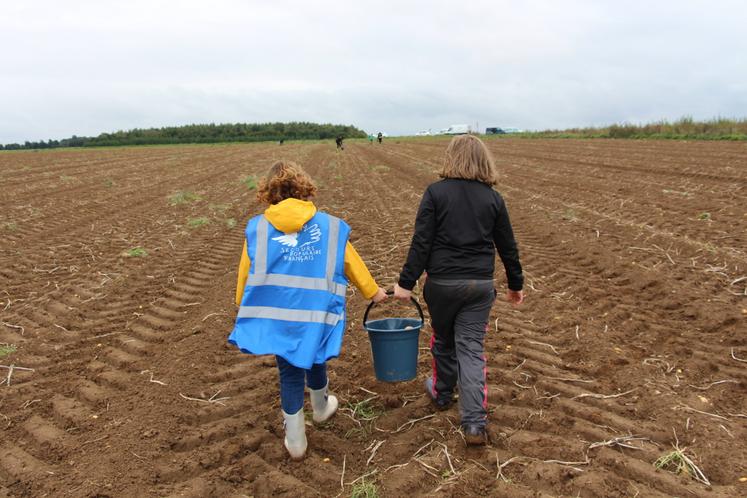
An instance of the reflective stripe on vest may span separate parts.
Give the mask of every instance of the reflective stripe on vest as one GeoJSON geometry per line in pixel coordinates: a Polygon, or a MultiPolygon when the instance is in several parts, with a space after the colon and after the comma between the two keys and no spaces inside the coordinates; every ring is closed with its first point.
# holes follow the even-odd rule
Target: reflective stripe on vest
{"type": "Polygon", "coordinates": [[[299,288],[311,290],[318,290],[327,291],[340,296],[345,296],[347,286],[336,282],[325,279],[279,274],[253,274],[248,277],[247,284],[254,286],[268,285],[273,286],[299,288]]]}
{"type": "Polygon", "coordinates": [[[329,325],[336,325],[342,316],[338,314],[331,313],[324,311],[302,310],[280,308],[261,306],[241,306],[238,313],[238,318],[257,318],[309,323],[321,323],[329,325]]]}

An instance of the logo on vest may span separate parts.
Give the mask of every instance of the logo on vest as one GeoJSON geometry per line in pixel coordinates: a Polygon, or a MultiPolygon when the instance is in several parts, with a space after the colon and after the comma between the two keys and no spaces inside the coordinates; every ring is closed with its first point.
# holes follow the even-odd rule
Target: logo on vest
{"type": "Polygon", "coordinates": [[[321,240],[321,231],[317,223],[312,225],[305,225],[300,231],[281,235],[277,237],[271,239],[285,246],[281,249],[284,261],[294,262],[313,261],[317,255],[321,255],[321,250],[317,248],[313,245],[321,240]]]}

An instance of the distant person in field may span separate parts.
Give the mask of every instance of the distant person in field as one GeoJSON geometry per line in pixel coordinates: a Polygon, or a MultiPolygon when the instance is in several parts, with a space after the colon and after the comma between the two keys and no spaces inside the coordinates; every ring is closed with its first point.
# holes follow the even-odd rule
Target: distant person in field
{"type": "Polygon", "coordinates": [[[259,183],[257,199],[268,206],[263,213],[250,219],[245,230],[245,239],[238,272],[236,299],[239,309],[234,329],[227,340],[243,352],[258,355],[275,354],[280,380],[280,398],[285,430],[284,444],[292,459],[303,459],[307,446],[303,408],[305,385],[309,388],[314,423],[323,423],[337,411],[338,399],[328,392],[326,361],[339,355],[345,327],[345,299],[348,280],[354,283],[364,297],[378,303],[387,297],[384,290],[377,285],[363,261],[348,240],[351,229],[344,221],[317,209],[310,200],[318,190],[312,180],[296,163],[279,160],[259,183]]]}
{"type": "Polygon", "coordinates": [[[344,147],[343,142],[344,138],[342,135],[338,135],[335,140],[336,142],[337,150],[344,150],[344,147]]]}
{"type": "Polygon", "coordinates": [[[423,293],[432,321],[431,351],[433,358],[433,373],[426,379],[425,389],[437,409],[448,409],[453,402],[454,390],[458,385],[461,423],[466,442],[471,445],[486,444],[487,406],[486,361],[484,354],[484,341],[491,309],[497,294],[493,282],[496,249],[503,263],[508,283],[507,300],[516,307],[523,302],[523,276],[517,246],[504,199],[493,188],[498,175],[491,154],[480,139],[470,134],[454,137],[447,149],[440,180],[427,187],[417,213],[414,233],[408,255],[394,292],[395,298],[408,299],[423,271],[427,272],[423,293]]]}
{"type": "Polygon", "coordinates": [[[372,145],[373,144],[374,136],[371,134],[369,134],[368,137],[369,143],[372,145]]]}
{"type": "Polygon", "coordinates": [[[383,139],[383,135],[382,132],[379,132],[377,136],[378,143],[381,144],[383,139]]]}
{"type": "Polygon", "coordinates": [[[283,145],[284,143],[284,138],[281,138],[279,141],[279,145],[283,145]]]}

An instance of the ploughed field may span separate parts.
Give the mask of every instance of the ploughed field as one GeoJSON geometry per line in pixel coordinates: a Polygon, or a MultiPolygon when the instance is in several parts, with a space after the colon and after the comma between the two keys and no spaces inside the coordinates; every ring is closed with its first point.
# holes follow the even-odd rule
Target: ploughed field
{"type": "MultiPolygon", "coordinates": [[[[515,310],[499,299],[493,309],[487,341],[490,445],[466,449],[460,434],[457,408],[433,413],[421,385],[430,368],[428,326],[423,329],[417,380],[385,385],[374,380],[369,343],[360,323],[366,303],[352,287],[349,291],[348,329],[341,357],[330,362],[330,386],[340,399],[342,409],[326,427],[308,428],[309,450],[304,463],[290,462],[285,453],[274,358],[244,356],[225,343],[233,324],[235,280],[245,221],[260,210],[246,177],[262,174],[275,158],[300,162],[321,185],[317,205],[353,225],[352,240],[381,286],[392,286],[404,260],[420,195],[438,172],[446,139],[349,143],[341,154],[332,143],[194,146],[0,153],[0,431],[0,496],[348,496],[364,482],[377,484],[380,496],[673,496],[731,497],[747,495],[747,386],[747,145],[740,143],[573,140],[489,140],[502,174],[498,189],[507,200],[526,273],[527,304],[515,310]],[[711,485],[655,467],[654,461],[672,452],[676,443],[711,485]]],[[[406,305],[388,304],[371,316],[415,314],[406,305]]],[[[505,290],[505,277],[499,263],[495,287],[505,290]]]]}

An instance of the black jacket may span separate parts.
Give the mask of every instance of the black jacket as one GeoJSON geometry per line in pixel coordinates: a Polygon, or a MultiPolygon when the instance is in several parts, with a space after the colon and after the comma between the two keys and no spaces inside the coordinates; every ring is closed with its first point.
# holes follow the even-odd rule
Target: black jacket
{"type": "Polygon", "coordinates": [[[407,260],[400,275],[399,286],[411,290],[425,269],[430,277],[444,279],[493,279],[496,247],[505,269],[510,290],[521,290],[523,286],[523,276],[517,248],[505,203],[500,194],[482,182],[458,179],[445,179],[429,185],[422,198],[415,223],[415,229],[407,260]]]}

